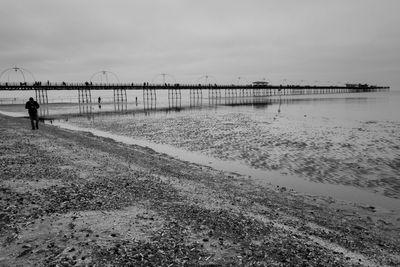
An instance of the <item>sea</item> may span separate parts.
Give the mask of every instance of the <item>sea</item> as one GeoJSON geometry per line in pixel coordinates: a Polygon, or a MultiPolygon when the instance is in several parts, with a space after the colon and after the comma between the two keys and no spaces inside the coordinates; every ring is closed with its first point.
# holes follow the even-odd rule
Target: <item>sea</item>
{"type": "MultiPolygon", "coordinates": [[[[40,106],[40,114],[45,123],[76,130],[89,131],[97,135],[111,138],[124,143],[141,145],[182,160],[208,166],[227,173],[241,174],[250,181],[263,186],[267,185],[285,190],[293,190],[302,194],[321,196],[347,202],[400,212],[400,89],[380,92],[257,97],[241,97],[229,95],[212,96],[205,91],[195,96],[188,91],[182,91],[181,95],[169,97],[167,92],[159,92],[150,99],[140,91],[128,91],[127,102],[114,102],[113,91],[93,91],[92,103],[77,104],[77,93],[69,91],[49,92],[49,104],[40,106]]],[[[0,98],[0,113],[13,116],[25,116],[24,103],[33,92],[13,92],[0,98]]]]}

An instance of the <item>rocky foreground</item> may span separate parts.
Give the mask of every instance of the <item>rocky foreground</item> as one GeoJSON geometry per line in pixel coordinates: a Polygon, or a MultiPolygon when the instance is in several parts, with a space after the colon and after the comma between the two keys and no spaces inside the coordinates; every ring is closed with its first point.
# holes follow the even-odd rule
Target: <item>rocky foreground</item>
{"type": "Polygon", "coordinates": [[[119,143],[87,133],[64,130],[43,124],[40,130],[31,132],[29,121],[21,118],[11,118],[0,115],[0,266],[191,266],[195,265],[218,266],[400,266],[400,215],[370,207],[341,202],[328,198],[301,195],[285,188],[265,187],[255,183],[248,177],[242,177],[233,173],[225,173],[202,166],[176,160],[164,154],[159,154],[147,148],[119,143]]]}

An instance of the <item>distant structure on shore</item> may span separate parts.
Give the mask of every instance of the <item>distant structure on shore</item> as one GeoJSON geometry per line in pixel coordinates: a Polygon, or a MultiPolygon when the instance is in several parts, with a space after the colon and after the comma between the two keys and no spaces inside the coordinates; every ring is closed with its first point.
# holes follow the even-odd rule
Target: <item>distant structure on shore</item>
{"type": "Polygon", "coordinates": [[[254,86],[268,86],[269,84],[269,82],[267,81],[255,81],[251,84],[254,86]]]}
{"type": "Polygon", "coordinates": [[[378,87],[376,85],[362,84],[360,83],[356,84],[358,83],[351,84],[353,83],[346,83],[346,87],[349,88],[367,88],[369,87],[374,88],[378,87]]]}

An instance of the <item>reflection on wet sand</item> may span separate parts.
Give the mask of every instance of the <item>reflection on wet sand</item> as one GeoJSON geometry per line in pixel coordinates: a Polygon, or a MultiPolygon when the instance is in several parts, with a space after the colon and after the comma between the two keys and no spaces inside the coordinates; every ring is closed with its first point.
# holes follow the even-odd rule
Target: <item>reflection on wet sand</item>
{"type": "Polygon", "coordinates": [[[203,101],[203,98],[199,97],[191,97],[189,103],[182,103],[181,97],[170,97],[168,101],[167,105],[157,105],[157,100],[153,98],[146,99],[143,103],[143,107],[138,106],[138,104],[133,105],[127,102],[105,103],[101,105],[97,105],[90,103],[82,103],[78,104],[78,113],[70,112],[62,113],[64,114],[51,113],[51,104],[46,105],[47,111],[43,116],[47,119],[60,119],[64,117],[73,117],[82,116],[86,117],[101,116],[115,114],[119,114],[142,113],[149,114],[152,112],[159,112],[166,113],[164,112],[191,110],[189,109],[216,108],[219,106],[244,106],[248,105],[256,107],[266,107],[269,105],[277,103],[279,104],[286,103],[290,103],[297,100],[281,98],[272,99],[274,98],[261,97],[256,99],[252,98],[209,98],[207,102],[203,101]],[[114,109],[109,109],[111,104],[114,109]]]}
{"type": "MultiPolygon", "coordinates": [[[[270,105],[278,105],[278,111],[280,112],[282,105],[296,104],[317,102],[319,103],[324,102],[331,103],[335,101],[344,101],[341,97],[327,99],[315,97],[302,98],[282,97],[228,97],[222,98],[216,97],[206,99],[209,101],[203,101],[202,95],[193,95],[190,99],[189,103],[182,103],[181,97],[169,97],[167,105],[157,105],[157,99],[153,97],[145,98],[141,108],[135,101],[135,106],[127,102],[120,102],[112,103],[113,109],[110,109],[110,103],[103,103],[98,109],[95,109],[96,106],[91,103],[85,103],[79,104],[79,113],[76,114],[72,112],[65,114],[53,114],[49,113],[49,105],[47,105],[47,111],[44,117],[55,119],[59,119],[66,116],[71,117],[82,116],[86,117],[101,116],[106,116],[112,114],[123,114],[140,113],[150,114],[153,112],[159,112],[163,113],[176,112],[194,109],[218,108],[218,106],[249,106],[263,109],[270,105]]],[[[359,102],[366,101],[366,97],[357,97],[347,101],[357,101],[359,102]]]]}

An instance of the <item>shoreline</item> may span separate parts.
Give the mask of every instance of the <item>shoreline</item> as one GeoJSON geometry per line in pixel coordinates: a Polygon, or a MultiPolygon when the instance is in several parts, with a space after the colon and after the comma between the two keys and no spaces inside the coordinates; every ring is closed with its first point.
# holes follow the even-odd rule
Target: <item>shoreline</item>
{"type": "Polygon", "coordinates": [[[287,189],[258,184],[241,175],[216,170],[210,167],[178,160],[145,147],[124,144],[88,133],[68,130],[42,124],[40,131],[30,131],[28,120],[0,115],[1,155],[0,205],[0,237],[2,248],[0,255],[0,266],[11,266],[28,264],[49,265],[66,264],[103,266],[109,264],[117,266],[130,264],[163,266],[206,265],[300,265],[349,266],[359,264],[363,266],[387,265],[395,266],[400,264],[400,215],[368,207],[339,201],[327,197],[302,195],[287,189]]]}

